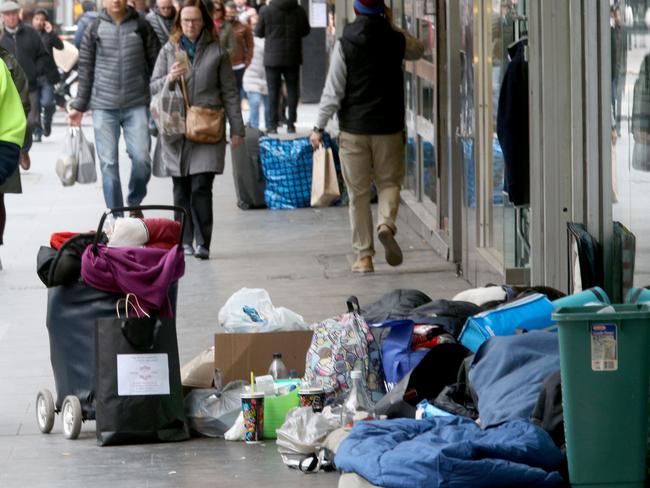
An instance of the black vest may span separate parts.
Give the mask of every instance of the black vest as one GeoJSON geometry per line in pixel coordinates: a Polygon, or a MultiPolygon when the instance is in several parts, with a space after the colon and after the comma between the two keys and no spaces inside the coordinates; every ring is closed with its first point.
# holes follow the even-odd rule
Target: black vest
{"type": "Polygon", "coordinates": [[[341,44],[347,68],[347,80],[345,94],[338,114],[340,130],[357,134],[392,134],[403,130],[405,118],[403,69],[402,65],[405,53],[405,36],[395,31],[383,17],[374,17],[359,16],[353,23],[346,26],[341,40],[341,44]]]}

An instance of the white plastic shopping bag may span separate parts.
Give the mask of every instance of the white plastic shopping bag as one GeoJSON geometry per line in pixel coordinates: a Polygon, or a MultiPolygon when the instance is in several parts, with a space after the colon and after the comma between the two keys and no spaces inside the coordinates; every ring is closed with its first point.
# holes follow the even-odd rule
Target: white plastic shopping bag
{"type": "Polygon", "coordinates": [[[62,155],[57,161],[55,169],[57,175],[64,186],[72,186],[76,181],[77,176],[78,158],[79,136],[79,129],[74,127],[69,127],[64,140],[64,150],[62,155]]]}
{"type": "Polygon", "coordinates": [[[219,312],[218,318],[220,325],[224,327],[227,332],[237,333],[260,332],[268,332],[282,330],[305,330],[310,328],[302,316],[284,307],[274,307],[267,291],[263,289],[256,289],[242,288],[230,297],[219,312]]]}

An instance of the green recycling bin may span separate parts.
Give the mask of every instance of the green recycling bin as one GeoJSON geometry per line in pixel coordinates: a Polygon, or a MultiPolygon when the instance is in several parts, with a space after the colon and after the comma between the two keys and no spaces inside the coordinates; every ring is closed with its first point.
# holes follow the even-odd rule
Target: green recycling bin
{"type": "Polygon", "coordinates": [[[553,314],[559,329],[563,406],[570,482],[572,486],[587,487],[641,487],[645,486],[648,416],[648,387],[650,379],[650,363],[647,356],[650,345],[650,305],[611,305],[604,308],[600,306],[562,308],[553,314]]]}

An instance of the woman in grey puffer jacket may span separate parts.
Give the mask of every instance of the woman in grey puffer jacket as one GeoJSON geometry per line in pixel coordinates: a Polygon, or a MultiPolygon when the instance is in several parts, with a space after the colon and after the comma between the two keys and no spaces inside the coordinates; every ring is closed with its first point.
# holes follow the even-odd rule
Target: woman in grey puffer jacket
{"type": "MultiPolygon", "coordinates": [[[[185,78],[190,105],[212,108],[224,107],[231,130],[231,142],[233,147],[242,143],[245,132],[240,106],[240,100],[228,53],[221,48],[214,34],[212,21],[202,0],[187,0],[179,10],[170,40],[161,50],[152,76],[151,87],[152,96],[160,91],[167,82],[173,89],[176,83],[180,83],[181,75],[185,78]],[[178,51],[185,51],[188,63],[180,63],[176,60],[178,51]]],[[[191,217],[186,223],[183,243],[186,256],[193,254],[199,259],[208,259],[213,224],[212,201],[212,188],[215,174],[221,174],[224,168],[226,143],[225,137],[218,144],[207,144],[190,141],[183,137],[166,137],[161,135],[160,153],[167,171],[173,178],[174,204],[185,208],[191,217]],[[193,245],[195,241],[197,246],[195,251],[193,245]]]]}

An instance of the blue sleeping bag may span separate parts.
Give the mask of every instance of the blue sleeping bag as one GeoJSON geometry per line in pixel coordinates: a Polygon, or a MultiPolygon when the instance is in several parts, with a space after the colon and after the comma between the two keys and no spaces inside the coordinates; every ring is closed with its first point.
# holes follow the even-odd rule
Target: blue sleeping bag
{"type": "Polygon", "coordinates": [[[534,331],[522,335],[494,337],[481,346],[475,356],[468,375],[471,388],[475,391],[478,398],[478,409],[483,429],[511,420],[529,419],[538,400],[542,384],[547,377],[560,369],[559,344],[558,334],[554,332],[534,331]]]}
{"type": "Polygon", "coordinates": [[[546,487],[560,486],[563,481],[557,470],[563,461],[563,455],[546,432],[526,421],[514,421],[484,431],[471,420],[463,417],[439,417],[423,420],[401,419],[382,421],[360,422],[355,425],[348,438],[343,441],[338,450],[335,459],[336,467],[342,471],[356,473],[375,485],[392,488],[420,488],[443,487],[456,488],[503,487],[521,487],[525,486],[546,487]]]}

